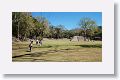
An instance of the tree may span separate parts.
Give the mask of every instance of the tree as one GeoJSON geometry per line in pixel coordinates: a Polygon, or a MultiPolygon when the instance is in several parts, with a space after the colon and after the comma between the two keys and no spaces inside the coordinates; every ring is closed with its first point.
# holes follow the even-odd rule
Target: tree
{"type": "Polygon", "coordinates": [[[36,19],[35,24],[36,30],[35,28],[36,36],[37,38],[39,36],[42,40],[45,34],[46,35],[48,32],[49,24],[48,20],[44,17],[38,16],[39,17],[35,17],[35,21],[36,19]]]}
{"type": "Polygon", "coordinates": [[[55,37],[54,32],[55,34],[54,30],[55,32],[55,26],[51,25],[49,27],[49,38],[54,38],[55,37]]]}
{"type": "Polygon", "coordinates": [[[48,20],[44,17],[40,16],[33,18],[35,17],[32,17],[30,12],[13,12],[12,15],[12,35],[17,38],[21,40],[25,40],[27,38],[33,38],[33,36],[40,37],[41,37],[41,40],[45,35],[46,37],[49,32],[49,24],[48,20]]]}
{"type": "Polygon", "coordinates": [[[19,40],[19,25],[20,13],[14,12],[12,14],[12,35],[18,37],[19,40]]]}
{"type": "Polygon", "coordinates": [[[96,30],[95,31],[94,37],[97,37],[97,39],[95,38],[93,39],[98,40],[102,40],[102,26],[98,26],[96,30]]]}
{"type": "Polygon", "coordinates": [[[81,21],[80,19],[79,25],[84,32],[84,41],[86,41],[86,38],[90,36],[91,38],[94,34],[94,31],[97,26],[95,21],[89,18],[81,18],[81,21]]]}
{"type": "Polygon", "coordinates": [[[26,12],[13,12],[12,15],[12,35],[18,38],[18,40],[21,39],[22,39],[22,40],[28,36],[29,36],[30,33],[28,32],[31,31],[32,27],[34,27],[33,20],[30,14],[32,13],[26,12]]]}
{"type": "Polygon", "coordinates": [[[62,38],[63,34],[62,36],[63,29],[64,31],[64,26],[63,25],[59,25],[55,27],[54,30],[54,34],[56,39],[62,38]]]}

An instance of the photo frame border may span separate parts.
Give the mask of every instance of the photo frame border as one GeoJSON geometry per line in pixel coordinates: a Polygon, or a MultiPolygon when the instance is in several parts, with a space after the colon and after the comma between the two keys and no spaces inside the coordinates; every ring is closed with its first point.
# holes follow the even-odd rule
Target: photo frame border
{"type": "Polygon", "coordinates": [[[7,4],[5,0],[1,5],[3,9],[2,9],[0,17],[1,17],[1,27],[2,25],[0,32],[1,32],[0,36],[3,36],[0,43],[1,44],[3,49],[0,50],[2,53],[0,57],[0,63],[1,67],[0,69],[1,73],[6,74],[114,74],[114,4],[113,0],[104,0],[106,1],[98,0],[89,0],[91,1],[86,0],[80,1],[82,0],[74,0],[66,1],[64,0],[58,1],[55,0],[49,1],[50,0],[42,1],[25,0],[23,4],[23,1],[18,1],[12,0],[14,1],[8,1],[7,4]],[[102,62],[12,62],[12,12],[102,12],[102,35],[103,36],[102,43],[102,62]],[[9,5],[7,8],[6,5],[9,5]]]}

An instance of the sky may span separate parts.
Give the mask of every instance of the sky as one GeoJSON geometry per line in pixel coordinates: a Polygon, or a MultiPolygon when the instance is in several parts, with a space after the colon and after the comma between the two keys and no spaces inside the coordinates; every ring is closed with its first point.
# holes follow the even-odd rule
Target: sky
{"type": "Polygon", "coordinates": [[[88,17],[92,19],[93,20],[95,20],[98,26],[102,26],[102,13],[100,12],[32,12],[32,16],[34,17],[38,16],[42,16],[48,19],[48,20],[51,24],[55,26],[60,25],[60,24],[65,26],[66,29],[70,30],[71,29],[78,28],[79,27],[78,23],[79,24],[80,19],[84,17],[88,17]]]}

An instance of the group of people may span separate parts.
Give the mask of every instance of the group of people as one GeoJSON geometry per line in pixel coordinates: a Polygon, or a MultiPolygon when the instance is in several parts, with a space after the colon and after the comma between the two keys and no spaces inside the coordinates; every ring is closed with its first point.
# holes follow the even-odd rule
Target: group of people
{"type": "MultiPolygon", "coordinates": [[[[31,52],[33,45],[33,40],[30,40],[29,48],[30,52],[31,52]]],[[[36,40],[36,45],[38,45],[42,46],[42,40],[36,40]]]]}

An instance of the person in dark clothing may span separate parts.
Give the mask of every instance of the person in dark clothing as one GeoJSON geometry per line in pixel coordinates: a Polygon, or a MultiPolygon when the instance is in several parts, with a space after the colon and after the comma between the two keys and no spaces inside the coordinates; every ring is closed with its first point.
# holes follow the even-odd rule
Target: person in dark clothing
{"type": "Polygon", "coordinates": [[[41,47],[42,45],[42,40],[39,40],[39,43],[41,47]]]}
{"type": "Polygon", "coordinates": [[[30,45],[29,43],[29,48],[30,52],[31,52],[33,44],[33,41],[31,41],[30,45]]]}

